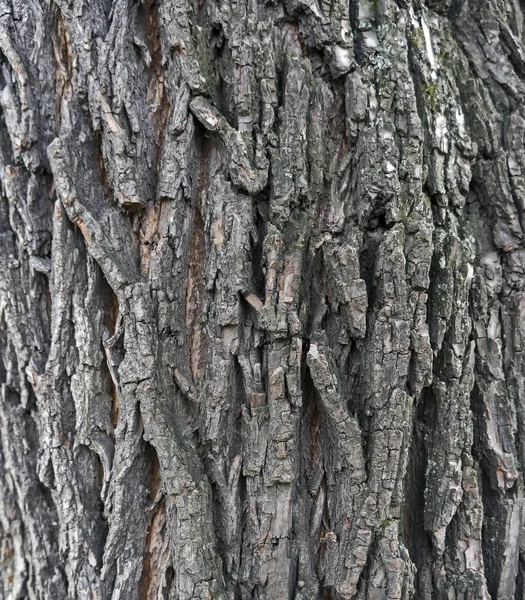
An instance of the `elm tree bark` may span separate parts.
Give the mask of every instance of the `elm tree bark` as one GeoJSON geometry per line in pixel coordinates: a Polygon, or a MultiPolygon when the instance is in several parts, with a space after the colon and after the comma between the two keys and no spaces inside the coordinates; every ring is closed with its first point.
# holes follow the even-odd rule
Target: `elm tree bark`
{"type": "Polygon", "coordinates": [[[281,600],[353,599],[358,600],[508,600],[525,598],[524,481],[525,427],[525,2],[515,0],[0,0],[0,566],[0,598],[42,600],[281,600]]]}

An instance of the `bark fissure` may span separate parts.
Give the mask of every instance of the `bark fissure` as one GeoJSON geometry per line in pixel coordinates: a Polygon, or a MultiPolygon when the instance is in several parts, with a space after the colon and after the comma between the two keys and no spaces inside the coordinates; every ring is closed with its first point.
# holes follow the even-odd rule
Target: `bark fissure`
{"type": "Polygon", "coordinates": [[[429,0],[225,2],[96,0],[0,2],[0,568],[0,597],[8,599],[251,599],[456,600],[521,598],[523,591],[525,372],[522,335],[525,330],[525,148],[525,8],[516,0],[429,0]]]}

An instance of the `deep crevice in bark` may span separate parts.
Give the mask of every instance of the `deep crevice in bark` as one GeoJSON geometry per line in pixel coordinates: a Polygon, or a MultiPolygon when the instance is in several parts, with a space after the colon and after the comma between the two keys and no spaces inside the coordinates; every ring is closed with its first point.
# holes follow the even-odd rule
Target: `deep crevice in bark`
{"type": "Polygon", "coordinates": [[[522,529],[523,399],[523,148],[523,2],[429,2],[266,3],[91,2],[39,4],[29,0],[3,11],[0,158],[3,193],[0,232],[3,387],[8,399],[1,424],[0,521],[16,552],[2,577],[20,594],[60,600],[89,591],[100,597],[250,598],[381,598],[409,600],[416,564],[416,598],[517,597],[523,588],[523,561],[514,533],[522,529]],[[49,515],[34,501],[30,515],[16,488],[26,484],[34,491],[41,476],[55,506],[49,515]],[[115,460],[108,482],[103,447],[118,420],[115,460]],[[406,474],[404,461],[408,416],[417,404],[406,474]],[[142,443],[134,407],[140,405],[150,446],[142,443]],[[174,491],[146,514],[159,485],[174,491]],[[99,499],[103,486],[108,499],[101,523],[99,499]],[[105,579],[100,579],[100,539],[104,545],[105,579]],[[61,538],[63,576],[56,545],[61,538]],[[53,543],[31,544],[32,535],[53,543]],[[54,210],[52,184],[59,202],[54,210]]]}
{"type": "Polygon", "coordinates": [[[419,398],[414,415],[412,437],[409,452],[407,471],[405,479],[405,501],[403,506],[402,523],[402,539],[407,548],[419,575],[416,579],[416,599],[422,592],[422,584],[419,580],[423,573],[428,574],[431,557],[432,547],[429,535],[425,528],[424,514],[426,478],[428,463],[426,444],[428,439],[428,433],[435,425],[435,418],[433,414],[435,400],[431,388],[426,387],[422,392],[419,398]]]}

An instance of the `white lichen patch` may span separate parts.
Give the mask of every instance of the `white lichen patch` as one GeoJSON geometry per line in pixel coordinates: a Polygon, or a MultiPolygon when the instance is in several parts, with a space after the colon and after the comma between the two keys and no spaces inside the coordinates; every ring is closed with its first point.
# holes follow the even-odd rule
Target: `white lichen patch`
{"type": "Polygon", "coordinates": [[[378,102],[376,94],[375,87],[371,85],[369,93],[369,99],[368,103],[369,107],[369,116],[370,122],[374,122],[376,118],[378,107],[378,102]]]}
{"type": "Polygon", "coordinates": [[[394,172],[396,168],[395,167],[390,161],[385,161],[384,168],[387,174],[389,174],[394,172]]]}
{"type": "Polygon", "coordinates": [[[308,6],[314,15],[319,18],[322,18],[322,14],[320,10],[319,6],[316,0],[311,0],[311,1],[308,5],[308,6]]]}
{"type": "Polygon", "coordinates": [[[465,118],[460,108],[456,108],[455,113],[457,126],[458,128],[458,133],[461,138],[465,138],[468,137],[467,134],[465,127],[465,118]]]}
{"type": "Polygon", "coordinates": [[[373,18],[374,14],[373,6],[372,2],[368,1],[369,0],[359,1],[358,18],[360,20],[367,20],[373,18]]]}
{"type": "Polygon", "coordinates": [[[336,65],[337,69],[342,72],[346,71],[350,68],[351,64],[351,55],[349,49],[336,45],[334,48],[334,53],[336,65]]]}
{"type": "Polygon", "coordinates": [[[447,132],[448,134],[447,120],[445,116],[440,114],[435,117],[435,130],[436,142],[438,147],[442,152],[446,153],[448,150],[448,141],[447,132]]]}
{"type": "Polygon", "coordinates": [[[412,24],[414,28],[419,28],[420,26],[420,24],[414,12],[414,10],[411,4],[409,6],[409,12],[411,19],[412,24]]]}
{"type": "Polygon", "coordinates": [[[349,23],[346,19],[342,21],[341,30],[340,34],[341,38],[344,42],[348,42],[350,38],[350,25],[349,23]]]}
{"type": "Polygon", "coordinates": [[[368,30],[370,31],[363,32],[363,36],[365,43],[366,46],[370,48],[377,48],[379,44],[377,34],[374,30],[368,30]]]}
{"type": "Polygon", "coordinates": [[[380,136],[382,140],[393,140],[393,131],[391,128],[387,127],[382,127],[380,130],[380,136]]]}
{"type": "Polygon", "coordinates": [[[426,49],[430,65],[432,69],[436,69],[436,63],[432,45],[432,41],[429,27],[428,26],[423,18],[421,18],[421,24],[424,36],[426,49]]]}

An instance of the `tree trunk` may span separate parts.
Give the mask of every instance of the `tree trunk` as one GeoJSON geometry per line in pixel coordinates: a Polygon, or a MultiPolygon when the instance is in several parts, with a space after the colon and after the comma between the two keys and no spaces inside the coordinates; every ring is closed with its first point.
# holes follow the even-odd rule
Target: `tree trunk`
{"type": "Polygon", "coordinates": [[[521,0],[198,0],[0,0],[0,171],[2,179],[0,213],[0,599],[225,600],[409,600],[524,600],[525,329],[525,3],[521,0]]]}

